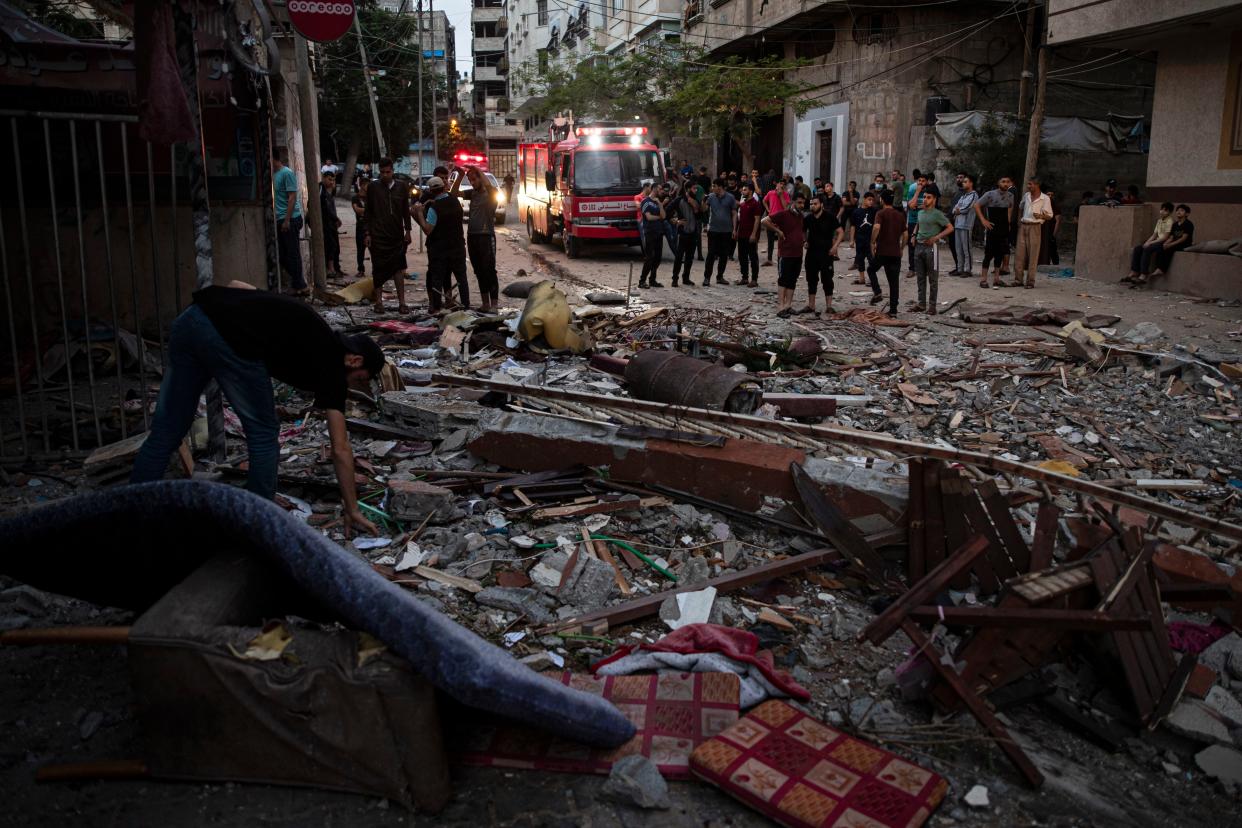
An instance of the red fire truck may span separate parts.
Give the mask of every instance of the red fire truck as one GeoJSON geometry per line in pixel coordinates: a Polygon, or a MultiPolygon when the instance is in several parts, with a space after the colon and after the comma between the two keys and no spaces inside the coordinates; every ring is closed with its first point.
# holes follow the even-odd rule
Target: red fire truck
{"type": "Polygon", "coordinates": [[[518,144],[518,220],[525,223],[532,243],[543,243],[559,232],[567,255],[572,259],[581,255],[584,241],[638,244],[637,203],[644,181],[661,181],[667,178],[661,152],[650,140],[647,126],[606,123],[577,126],[552,126],[548,141],[518,144]]]}

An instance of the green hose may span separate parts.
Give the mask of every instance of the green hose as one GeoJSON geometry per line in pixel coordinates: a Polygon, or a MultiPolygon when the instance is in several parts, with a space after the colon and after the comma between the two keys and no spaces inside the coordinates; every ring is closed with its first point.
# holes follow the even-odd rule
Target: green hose
{"type": "MultiPolygon", "coordinates": [[[[677,576],[658,564],[652,559],[627,542],[622,540],[598,534],[591,534],[590,537],[594,540],[601,540],[623,548],[630,552],[649,566],[668,579],[674,582],[678,581],[677,576]]],[[[537,544],[534,548],[543,549],[557,547],[556,543],[537,544]]]]}

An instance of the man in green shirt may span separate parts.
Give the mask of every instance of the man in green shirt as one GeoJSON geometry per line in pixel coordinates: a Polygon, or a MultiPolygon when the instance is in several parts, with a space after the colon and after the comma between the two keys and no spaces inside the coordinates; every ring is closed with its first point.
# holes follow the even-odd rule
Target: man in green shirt
{"type": "Polygon", "coordinates": [[[932,192],[924,192],[918,212],[917,231],[915,235],[913,264],[917,279],[918,299],[911,309],[915,312],[926,312],[930,315],[937,314],[938,282],[938,243],[953,233],[953,224],[936,206],[937,198],[932,192]],[[928,284],[931,292],[928,296],[928,284]]]}
{"type": "Polygon", "coordinates": [[[278,233],[278,253],[279,263],[289,275],[293,292],[298,295],[306,295],[310,292],[304,276],[299,243],[300,232],[303,225],[299,186],[296,174],[286,164],[287,150],[281,148],[272,156],[273,185],[278,233]]]}

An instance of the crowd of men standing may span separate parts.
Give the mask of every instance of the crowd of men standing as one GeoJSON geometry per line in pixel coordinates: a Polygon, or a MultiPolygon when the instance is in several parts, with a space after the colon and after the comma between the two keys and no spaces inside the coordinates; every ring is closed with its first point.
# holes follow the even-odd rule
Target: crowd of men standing
{"type": "MultiPolygon", "coordinates": [[[[397,295],[399,313],[408,314],[404,280],[416,276],[407,259],[414,223],[425,233],[427,295],[431,312],[472,307],[466,262],[472,265],[480,297],[479,311],[490,312],[498,306],[499,290],[496,263],[495,215],[499,202],[499,192],[476,167],[438,167],[415,196],[408,182],[395,176],[393,160],[382,157],[376,165],[379,176],[359,175],[350,204],[355,216],[357,279],[366,277],[366,254],[370,252],[373,308],[384,313],[383,287],[392,281],[397,295]],[[469,201],[469,214],[462,209],[461,200],[469,201]]],[[[299,245],[302,222],[302,210],[297,179],[280,152],[273,160],[280,267],[289,275],[292,294],[309,295],[299,245]]],[[[329,160],[322,166],[318,197],[324,222],[324,249],[328,275],[341,277],[339,228],[343,225],[336,207],[336,168],[329,160]]]]}
{"type": "Polygon", "coordinates": [[[870,186],[862,192],[853,180],[839,193],[833,182],[817,178],[811,184],[792,174],[724,172],[715,178],[684,163],[664,182],[650,182],[639,197],[638,214],[644,261],[638,288],[664,288],[658,277],[666,240],[673,253],[672,286],[691,287],[725,284],[726,263],[737,260],[740,278],[733,283],[756,288],[761,267],[776,267],[779,316],[818,312],[817,294],[822,286],[826,309],[831,310],[836,265],[842,245],[852,247],[855,284],[871,286],[874,305],[885,299],[878,276],[882,270],[888,283],[889,313],[897,314],[902,257],[907,261],[906,276],[917,280],[917,299],[908,304],[907,311],[935,313],[941,264],[939,242],[946,241],[953,261],[949,276],[969,278],[974,274],[973,237],[977,221],[985,229],[984,257],[980,280],[981,287],[1034,287],[1036,265],[1055,260],[1054,220],[1059,214],[1036,178],[1027,183],[1027,192],[1019,197],[1011,178],[1002,178],[993,189],[981,194],[971,173],[957,173],[955,192],[946,200],[932,176],[915,169],[909,178],[900,170],[876,173],[870,186]],[[793,307],[793,290],[804,276],[808,301],[799,309],[793,307]],[[696,260],[704,262],[701,281],[696,282],[692,271],[696,260]],[[1015,280],[1007,285],[1012,250],[1015,280]],[[766,236],[766,258],[761,262],[762,236],[766,236]],[[993,280],[988,282],[988,264],[993,265],[993,280]]]}

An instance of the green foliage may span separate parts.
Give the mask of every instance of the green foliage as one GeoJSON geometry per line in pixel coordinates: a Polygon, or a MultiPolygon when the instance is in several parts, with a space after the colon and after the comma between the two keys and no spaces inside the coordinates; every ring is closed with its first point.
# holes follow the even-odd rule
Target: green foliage
{"type": "Polygon", "coordinates": [[[534,59],[515,70],[511,78],[519,94],[544,97],[535,114],[546,116],[571,112],[576,116],[625,121],[637,115],[654,119],[699,137],[729,137],[747,157],[756,127],[761,120],[781,113],[787,102],[801,116],[813,103],[804,95],[811,85],[789,77],[790,71],[808,63],[774,58],[746,60],[738,56],[708,58],[700,47],[668,44],[643,49],[621,56],[599,56],[575,65],[553,62],[542,69],[534,59]]]}
{"type": "Polygon", "coordinates": [[[53,2],[49,0],[10,0],[11,4],[33,20],[70,37],[87,40],[96,40],[103,37],[103,19],[90,20],[72,11],[73,4],[66,2],[53,2]]]}
{"type": "MultiPolygon", "coordinates": [[[[410,144],[418,140],[418,50],[416,17],[412,15],[399,15],[380,8],[375,0],[361,0],[358,4],[363,40],[367,51],[371,83],[375,86],[380,122],[390,154],[403,155],[410,144]]],[[[372,155],[374,131],[356,33],[352,28],[342,38],[320,46],[319,78],[322,89],[319,105],[320,132],[326,137],[335,130],[338,145],[346,145],[359,138],[363,157],[372,155]]],[[[423,136],[430,139],[433,127],[433,93],[445,97],[447,82],[432,72],[432,63],[428,60],[423,65],[423,136]]],[[[424,48],[430,48],[430,35],[424,33],[424,48]]]]}
{"type": "MultiPolygon", "coordinates": [[[[953,171],[962,170],[976,175],[976,188],[982,192],[994,187],[1002,176],[1008,176],[1024,190],[1023,178],[1029,135],[1029,123],[1021,123],[989,112],[980,126],[970,127],[965,142],[950,151],[953,171]]],[[[1038,166],[1040,177],[1055,153],[1042,145],[1038,166]]]]}

